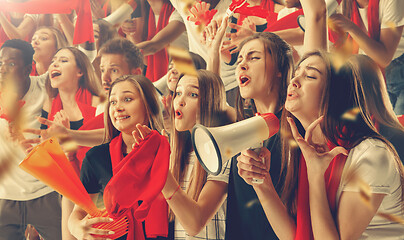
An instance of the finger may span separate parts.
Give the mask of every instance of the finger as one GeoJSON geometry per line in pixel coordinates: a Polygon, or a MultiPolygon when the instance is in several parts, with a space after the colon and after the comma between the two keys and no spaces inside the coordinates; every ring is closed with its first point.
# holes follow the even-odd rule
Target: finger
{"type": "Polygon", "coordinates": [[[263,147],[260,152],[259,156],[262,160],[266,167],[266,171],[267,169],[269,172],[271,161],[271,153],[267,148],[263,147]]]}
{"type": "MultiPolygon", "coordinates": [[[[142,141],[141,134],[140,134],[138,129],[136,127],[135,129],[132,133],[132,135],[136,143],[137,144],[138,144],[142,141]]],[[[134,147],[133,145],[132,148],[134,147]]]]}
{"type": "Polygon", "coordinates": [[[40,123],[48,126],[49,128],[53,123],[53,122],[47,119],[42,117],[38,117],[37,119],[40,123]]]}
{"type": "Polygon", "coordinates": [[[90,217],[86,219],[84,225],[87,226],[91,226],[98,223],[106,223],[113,222],[113,219],[108,217],[98,217],[90,218],[90,217]]]}
{"type": "Polygon", "coordinates": [[[32,145],[30,144],[38,144],[42,141],[41,140],[40,138],[37,138],[33,139],[25,139],[20,141],[20,143],[24,145],[28,144],[32,145]]]}
{"type": "Polygon", "coordinates": [[[334,148],[329,152],[328,153],[328,157],[329,155],[330,159],[332,159],[336,156],[340,154],[342,154],[346,156],[348,156],[348,151],[344,148],[340,146],[338,146],[334,148]]]}
{"type": "Polygon", "coordinates": [[[319,117],[319,118],[314,121],[307,127],[305,136],[305,140],[309,142],[310,143],[312,139],[314,129],[321,123],[324,117],[322,116],[319,117]]]}
{"type": "Polygon", "coordinates": [[[37,135],[41,135],[42,131],[41,129],[23,129],[22,131],[26,133],[29,133],[37,135]]]}
{"type": "Polygon", "coordinates": [[[238,155],[237,160],[238,162],[242,162],[249,165],[254,166],[258,168],[263,169],[265,170],[266,168],[265,164],[263,163],[261,158],[259,158],[257,154],[251,150],[249,150],[250,156],[249,156],[243,154],[247,154],[248,149],[247,151],[243,151],[243,152],[239,157],[238,155]],[[251,157],[252,154],[255,154],[254,157],[255,158],[251,157]]]}
{"type": "Polygon", "coordinates": [[[241,26],[234,23],[228,23],[228,25],[230,28],[238,30],[242,28],[241,26]]]}
{"type": "Polygon", "coordinates": [[[246,164],[242,162],[238,162],[237,165],[237,166],[239,170],[239,174],[244,178],[258,178],[262,179],[265,177],[266,171],[256,167],[246,164]]]}
{"type": "Polygon", "coordinates": [[[287,117],[287,120],[289,124],[291,129],[292,135],[296,141],[301,140],[303,140],[303,138],[298,131],[298,130],[294,121],[291,117],[287,117]]]}
{"type": "Polygon", "coordinates": [[[151,133],[151,131],[147,126],[139,124],[136,125],[136,126],[139,131],[139,132],[141,136],[142,140],[144,140],[147,135],[151,133]]]}

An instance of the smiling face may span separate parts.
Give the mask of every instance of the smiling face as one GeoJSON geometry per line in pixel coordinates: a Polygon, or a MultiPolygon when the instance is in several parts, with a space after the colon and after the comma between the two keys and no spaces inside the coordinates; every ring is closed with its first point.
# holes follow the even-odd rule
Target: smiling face
{"type": "Polygon", "coordinates": [[[167,78],[167,83],[169,90],[173,91],[174,93],[176,85],[180,76],[180,74],[178,70],[177,70],[174,62],[172,62],[169,64],[169,68],[167,78]]]}
{"type": "Polygon", "coordinates": [[[134,84],[128,81],[123,81],[115,84],[111,92],[109,99],[109,115],[112,123],[115,128],[120,131],[126,134],[132,134],[132,131],[134,131],[138,123],[145,125],[148,123],[147,112],[143,101],[139,91],[134,85],[134,84]]]}
{"type": "Polygon", "coordinates": [[[177,131],[184,131],[191,130],[196,123],[198,118],[199,108],[199,86],[198,79],[195,77],[186,75],[180,79],[174,94],[173,104],[175,117],[175,127],[177,131]]]}
{"type": "Polygon", "coordinates": [[[246,43],[242,48],[239,54],[237,66],[236,71],[236,78],[238,82],[241,96],[246,99],[265,99],[269,94],[271,92],[275,74],[276,74],[274,64],[271,60],[270,56],[266,52],[265,47],[262,41],[258,39],[254,39],[246,43]]]}
{"type": "Polygon", "coordinates": [[[285,108],[301,121],[312,121],[319,117],[320,107],[326,82],[326,66],[322,58],[318,56],[311,56],[302,61],[295,72],[295,75],[292,79],[288,87],[287,97],[285,105],[285,108]]]}
{"type": "Polygon", "coordinates": [[[62,49],[57,52],[53,58],[48,70],[50,81],[51,79],[51,86],[54,88],[58,88],[59,90],[75,88],[79,88],[78,87],[79,80],[83,75],[82,71],[77,67],[75,57],[71,51],[67,49],[62,49]]]}
{"type": "Polygon", "coordinates": [[[35,61],[39,61],[49,59],[51,59],[57,50],[56,44],[56,40],[55,36],[50,29],[44,28],[42,28],[35,32],[35,33],[32,38],[31,43],[35,51],[35,53],[33,57],[35,61]]]}

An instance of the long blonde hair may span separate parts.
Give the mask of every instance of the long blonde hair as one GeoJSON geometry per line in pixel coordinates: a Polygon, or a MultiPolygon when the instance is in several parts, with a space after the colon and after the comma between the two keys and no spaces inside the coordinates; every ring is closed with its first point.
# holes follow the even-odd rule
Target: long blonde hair
{"type": "MultiPolygon", "coordinates": [[[[208,127],[218,126],[229,122],[225,110],[226,104],[225,99],[225,89],[222,81],[219,76],[211,72],[204,70],[197,70],[198,75],[197,77],[199,85],[199,118],[196,122],[208,127]]],[[[174,116],[172,116],[173,130],[171,137],[171,157],[170,168],[175,178],[180,183],[184,178],[186,166],[189,162],[190,154],[193,150],[189,131],[180,132],[175,129],[174,122],[174,116]]],[[[202,189],[206,182],[206,172],[197,160],[195,162],[193,170],[188,188],[187,193],[192,199],[197,200],[202,189]]]]}

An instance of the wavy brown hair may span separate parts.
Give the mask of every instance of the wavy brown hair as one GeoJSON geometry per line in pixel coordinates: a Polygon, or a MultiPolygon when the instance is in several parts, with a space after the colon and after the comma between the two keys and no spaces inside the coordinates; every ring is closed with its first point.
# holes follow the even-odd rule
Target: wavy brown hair
{"type": "MultiPolygon", "coordinates": [[[[248,42],[256,39],[260,40],[264,44],[265,54],[265,59],[267,64],[269,59],[273,63],[277,70],[281,75],[280,82],[272,82],[270,87],[272,88],[276,87],[279,94],[278,109],[282,108],[285,102],[287,93],[287,87],[292,75],[294,70],[294,66],[292,52],[293,54],[291,47],[282,39],[274,33],[266,32],[261,32],[253,35],[244,40],[240,45],[240,50],[248,42]]],[[[237,120],[242,120],[249,117],[245,112],[244,109],[246,99],[242,98],[239,90],[236,104],[237,116],[237,120]]],[[[257,112],[254,101],[255,100],[251,99],[251,103],[253,110],[253,115],[257,112]]],[[[266,76],[270,75],[265,71],[266,76]]]]}
{"type": "MultiPolygon", "coordinates": [[[[348,150],[353,148],[367,138],[374,138],[383,141],[394,155],[395,160],[398,164],[402,182],[403,184],[403,168],[401,163],[393,146],[382,136],[377,131],[373,123],[368,109],[364,92],[360,77],[355,73],[356,67],[348,61],[338,68],[334,62],[332,55],[321,51],[316,51],[305,54],[300,61],[298,65],[307,58],[314,56],[320,57],[326,65],[326,82],[321,100],[319,116],[324,116],[324,120],[321,122],[320,126],[327,139],[336,145],[341,145],[348,150]],[[355,108],[359,109],[360,114],[358,114],[355,121],[347,120],[341,117],[344,113],[355,108]]],[[[291,216],[296,217],[297,184],[298,178],[299,160],[301,153],[299,149],[290,146],[289,142],[292,137],[290,127],[286,120],[286,117],[292,117],[297,124],[299,132],[303,137],[305,132],[299,121],[288,111],[284,110],[282,116],[281,124],[282,160],[283,167],[287,166],[285,182],[284,188],[282,192],[282,199],[285,204],[291,216]]]]}

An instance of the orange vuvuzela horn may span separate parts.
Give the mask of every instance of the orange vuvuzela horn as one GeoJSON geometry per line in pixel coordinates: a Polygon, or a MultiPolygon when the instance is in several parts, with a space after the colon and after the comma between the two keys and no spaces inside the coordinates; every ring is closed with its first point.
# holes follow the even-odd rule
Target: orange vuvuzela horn
{"type": "MultiPolygon", "coordinates": [[[[96,207],[68,160],[56,138],[51,138],[40,144],[33,149],[19,165],[24,170],[39,180],[43,182],[65,197],[69,199],[84,210],[93,217],[106,216],[105,210],[101,210],[96,207]]],[[[120,234],[108,235],[108,238],[115,239],[127,233],[127,220],[125,216],[114,220],[115,224],[107,223],[98,224],[93,227],[100,229],[107,229],[120,234]]]]}

